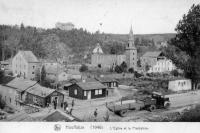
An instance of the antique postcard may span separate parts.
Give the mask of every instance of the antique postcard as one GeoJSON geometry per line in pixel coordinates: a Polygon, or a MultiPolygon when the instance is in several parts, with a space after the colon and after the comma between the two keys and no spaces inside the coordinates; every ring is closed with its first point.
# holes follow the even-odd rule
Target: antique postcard
{"type": "Polygon", "coordinates": [[[157,132],[166,131],[172,129],[177,132],[187,132],[197,130],[200,124],[195,122],[200,122],[200,17],[200,0],[137,0],[0,0],[0,132],[8,132],[12,130],[26,131],[32,129],[37,129],[41,132],[45,131],[44,127],[50,127],[47,131],[76,132],[92,131],[105,132],[157,132]],[[16,122],[28,122],[23,125],[16,122]],[[159,122],[156,127],[155,122],[159,122]],[[8,128],[12,125],[13,128],[8,128]]]}

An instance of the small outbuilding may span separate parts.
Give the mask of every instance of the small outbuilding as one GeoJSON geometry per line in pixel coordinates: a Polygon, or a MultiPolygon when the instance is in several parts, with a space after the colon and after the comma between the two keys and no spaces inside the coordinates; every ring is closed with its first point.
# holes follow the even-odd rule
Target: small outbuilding
{"type": "Polygon", "coordinates": [[[107,77],[100,77],[95,79],[97,80],[106,86],[110,88],[118,87],[118,81],[115,79],[107,77]]]}
{"type": "Polygon", "coordinates": [[[168,89],[176,92],[179,91],[183,91],[192,90],[192,86],[191,81],[190,79],[178,78],[180,79],[174,79],[169,81],[168,85],[168,89]]]}
{"type": "Polygon", "coordinates": [[[107,87],[105,86],[101,83],[97,81],[93,82],[81,82],[75,83],[68,87],[69,92],[69,96],[75,98],[84,100],[89,99],[93,99],[106,97],[107,87]]]}
{"type": "Polygon", "coordinates": [[[57,101],[57,106],[61,106],[61,102],[62,104],[64,100],[64,94],[53,89],[48,88],[40,86],[41,85],[37,85],[32,87],[25,92],[27,92],[26,103],[36,105],[41,107],[45,107],[49,104],[47,103],[52,103],[54,99],[55,100],[57,101]]]}

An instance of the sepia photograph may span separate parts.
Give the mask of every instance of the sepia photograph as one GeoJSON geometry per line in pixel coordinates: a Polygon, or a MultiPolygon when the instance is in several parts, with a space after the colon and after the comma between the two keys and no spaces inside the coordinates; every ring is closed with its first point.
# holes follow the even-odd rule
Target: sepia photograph
{"type": "MultiPolygon", "coordinates": [[[[89,122],[93,123],[104,122],[144,122],[148,123],[157,122],[174,122],[178,123],[189,122],[200,122],[200,0],[0,0],[0,123],[17,122],[89,122]]],[[[61,129],[60,125],[55,125],[54,130],[56,131],[61,129]]],[[[74,128],[81,130],[84,127],[74,126],[74,128]]],[[[89,126],[93,129],[96,128],[102,129],[98,126],[89,126]]],[[[109,130],[115,130],[116,128],[110,126],[109,130]]]]}

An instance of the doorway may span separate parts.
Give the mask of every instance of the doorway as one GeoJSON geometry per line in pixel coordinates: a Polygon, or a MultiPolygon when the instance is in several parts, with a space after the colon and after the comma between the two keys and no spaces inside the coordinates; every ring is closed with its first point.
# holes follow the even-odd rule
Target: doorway
{"type": "Polygon", "coordinates": [[[87,91],[87,99],[91,99],[91,91],[87,91]]]}

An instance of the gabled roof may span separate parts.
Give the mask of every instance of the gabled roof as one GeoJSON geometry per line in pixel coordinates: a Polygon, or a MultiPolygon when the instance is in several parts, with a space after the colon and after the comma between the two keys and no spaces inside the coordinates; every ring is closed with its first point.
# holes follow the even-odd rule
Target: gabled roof
{"type": "Polygon", "coordinates": [[[37,58],[32,52],[33,51],[19,51],[20,54],[21,52],[21,54],[25,59],[27,62],[39,62],[37,58]]]}
{"type": "Polygon", "coordinates": [[[103,54],[103,51],[99,43],[98,42],[92,53],[95,54],[103,54]]]}
{"type": "Polygon", "coordinates": [[[55,122],[59,122],[63,121],[68,122],[77,121],[81,121],[79,120],[78,119],[74,117],[59,110],[57,110],[55,111],[43,119],[44,121],[55,122]]]}
{"type": "Polygon", "coordinates": [[[6,86],[16,89],[21,92],[24,91],[29,88],[37,84],[37,81],[28,80],[20,78],[16,78],[10,81],[10,82],[6,84],[6,86]]]}
{"type": "Polygon", "coordinates": [[[37,85],[35,86],[34,86],[28,89],[27,92],[34,95],[42,97],[47,97],[48,96],[56,90],[52,89],[40,86],[41,85],[37,85]]]}
{"type": "Polygon", "coordinates": [[[153,52],[147,52],[141,57],[156,57],[160,56],[162,52],[160,51],[155,51],[153,52]]]}
{"type": "Polygon", "coordinates": [[[116,82],[118,81],[112,78],[106,77],[98,77],[100,78],[95,78],[100,82],[116,82]]]}
{"type": "Polygon", "coordinates": [[[78,86],[84,90],[92,90],[99,89],[108,88],[101,83],[99,82],[80,82],[75,84],[79,85],[78,86]]]}

